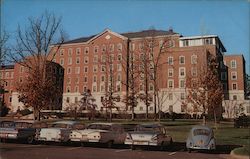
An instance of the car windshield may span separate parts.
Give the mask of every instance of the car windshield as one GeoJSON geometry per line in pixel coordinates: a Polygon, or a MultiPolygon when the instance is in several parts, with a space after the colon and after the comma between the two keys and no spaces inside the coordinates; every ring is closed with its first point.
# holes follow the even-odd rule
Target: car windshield
{"type": "Polygon", "coordinates": [[[153,126],[139,125],[141,126],[137,126],[135,129],[135,131],[150,131],[157,132],[161,132],[161,130],[159,126],[153,126]]]}
{"type": "Polygon", "coordinates": [[[71,126],[72,125],[61,123],[58,123],[54,124],[50,127],[59,128],[70,128],[71,126]]]}
{"type": "Polygon", "coordinates": [[[111,126],[110,125],[98,124],[92,124],[88,126],[88,129],[92,129],[105,130],[110,130],[111,128],[111,126]]]}
{"type": "Polygon", "coordinates": [[[2,121],[0,127],[5,128],[9,128],[14,127],[15,123],[14,125],[14,122],[8,121],[4,121],[3,123],[2,121]]]}
{"type": "Polygon", "coordinates": [[[32,127],[32,124],[31,123],[21,122],[16,122],[15,125],[16,128],[28,128],[32,127]]]}
{"type": "Polygon", "coordinates": [[[205,129],[195,129],[193,132],[194,136],[201,135],[209,136],[210,132],[209,130],[205,129]]]}

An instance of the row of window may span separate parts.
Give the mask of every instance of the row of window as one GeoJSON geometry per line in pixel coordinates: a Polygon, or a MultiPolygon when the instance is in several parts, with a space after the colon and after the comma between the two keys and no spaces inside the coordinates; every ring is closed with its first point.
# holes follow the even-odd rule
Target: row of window
{"type": "MultiPolygon", "coordinates": [[[[103,44],[101,47],[101,52],[103,53],[108,51],[110,52],[114,52],[115,48],[115,44],[109,44],[109,46],[103,44]]],[[[76,48],[75,50],[75,54],[78,55],[80,55],[83,50],[84,54],[89,54],[90,51],[88,50],[90,50],[89,47],[85,47],[82,51],[82,48],[78,47],[80,48],[76,48]]],[[[116,50],[119,52],[122,51],[122,44],[120,43],[119,42],[116,46],[116,50]]],[[[74,48],[70,48],[68,49],[67,50],[68,56],[72,56],[74,50],[72,49],[74,48]]],[[[97,45],[93,47],[93,52],[95,53],[99,53],[99,45],[98,47],[97,45]]],[[[60,52],[60,56],[64,56],[65,52],[66,49],[61,49],[60,52]]]]}
{"type": "MultiPolygon", "coordinates": [[[[101,55],[101,58],[99,62],[99,58],[98,55],[94,55],[93,58],[93,63],[105,63],[107,59],[107,55],[101,55]]],[[[122,54],[118,54],[117,57],[118,58],[116,58],[114,54],[110,54],[108,57],[108,59],[110,62],[114,62],[116,59],[118,59],[116,60],[120,62],[122,59],[122,54]]],[[[73,63],[73,61],[72,57],[68,57],[67,61],[67,65],[72,65],[73,63]]],[[[84,64],[88,64],[89,62],[89,58],[90,57],[86,56],[83,58],[83,62],[84,64]]],[[[81,59],[80,57],[76,57],[75,60],[75,64],[79,64],[81,63],[81,59]]],[[[60,58],[59,61],[60,65],[63,65],[61,66],[65,65],[65,60],[64,58],[60,58]]],[[[56,59],[55,59],[52,61],[56,62],[56,59]]]]}
{"type": "MultiPolygon", "coordinates": [[[[191,64],[197,64],[197,58],[198,60],[197,55],[192,55],[191,58],[191,64]]],[[[174,58],[175,57],[172,56],[168,57],[168,65],[174,65],[174,58]]],[[[179,56],[179,64],[185,64],[185,56],[179,56]]]]}
{"type": "MultiPolygon", "coordinates": [[[[114,65],[112,64],[111,63],[109,67],[108,67],[104,65],[101,65],[100,72],[106,72],[107,68],[109,70],[107,71],[112,70],[114,70],[114,65]]],[[[93,73],[98,73],[99,68],[98,65],[93,65],[93,73]]],[[[74,67],[75,73],[76,74],[80,74],[81,70],[81,67],[74,67]]],[[[69,67],[67,67],[66,69],[67,73],[66,71],[67,74],[72,74],[73,68],[69,67]]],[[[118,72],[122,71],[122,66],[121,64],[117,64],[116,71],[120,71],[118,72]]],[[[84,66],[83,68],[83,72],[86,73],[90,72],[89,71],[89,67],[88,66],[84,66]]]]}
{"type": "MultiPolygon", "coordinates": [[[[68,93],[77,92],[75,93],[86,92],[87,90],[87,86],[83,86],[83,91],[80,91],[80,90],[79,86],[75,86],[73,89],[71,86],[67,86],[66,88],[66,92],[68,93]]],[[[92,92],[105,92],[105,84],[101,84],[98,90],[98,86],[95,84],[93,84],[92,87],[92,92]]],[[[121,90],[122,88],[120,83],[117,83],[113,89],[114,89],[114,92],[120,92],[123,90],[121,90]]],[[[109,90],[111,89],[111,85],[109,85],[107,89],[109,90]]]]}
{"type": "MultiPolygon", "coordinates": [[[[122,77],[121,74],[117,74],[116,77],[112,77],[113,82],[114,81],[120,82],[122,81],[122,77]]],[[[106,78],[105,79],[105,75],[101,75],[100,82],[105,82],[106,78]]],[[[83,81],[84,83],[88,83],[88,76],[84,76],[83,81]]],[[[97,83],[97,79],[98,79],[96,75],[94,75],[93,78],[93,83],[97,83]]],[[[79,84],[80,80],[79,82],[79,77],[76,77],[75,80],[75,84],[79,84]]],[[[71,84],[71,79],[69,76],[67,79],[67,84],[71,84]]],[[[110,81],[110,79],[107,80],[110,81]]]]}
{"type": "MultiPolygon", "coordinates": [[[[232,71],[231,74],[231,80],[237,80],[237,72],[236,71],[232,71]]],[[[221,80],[227,80],[227,72],[222,72],[221,75],[221,80]]]]}
{"type": "Polygon", "coordinates": [[[0,79],[13,79],[14,75],[14,72],[0,72],[0,79]]]}

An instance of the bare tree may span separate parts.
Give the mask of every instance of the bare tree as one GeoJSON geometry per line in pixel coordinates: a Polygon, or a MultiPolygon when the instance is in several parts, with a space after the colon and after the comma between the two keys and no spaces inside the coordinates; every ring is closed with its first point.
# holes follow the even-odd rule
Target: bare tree
{"type": "Polygon", "coordinates": [[[7,40],[8,42],[9,36],[6,31],[0,31],[0,65],[1,67],[4,63],[4,60],[6,56],[8,49],[6,45],[7,40]]]}
{"type": "Polygon", "coordinates": [[[23,29],[19,25],[18,27],[16,37],[16,46],[13,46],[10,54],[9,55],[10,59],[24,67],[28,71],[26,71],[28,79],[22,82],[17,85],[17,89],[20,94],[20,100],[25,105],[33,108],[35,117],[40,120],[40,110],[46,107],[48,103],[46,102],[54,99],[56,95],[60,94],[61,89],[56,89],[53,81],[50,75],[47,74],[47,70],[48,66],[51,62],[58,51],[61,45],[64,41],[64,33],[61,28],[61,18],[58,18],[53,14],[46,12],[39,17],[28,19],[29,24],[27,28],[23,29]],[[53,44],[55,44],[52,50],[50,47],[53,44]]]}
{"type": "Polygon", "coordinates": [[[244,112],[244,107],[242,106],[246,103],[242,102],[240,102],[236,100],[224,100],[223,102],[225,114],[227,117],[228,118],[237,118],[240,114],[244,112]]]}
{"type": "Polygon", "coordinates": [[[114,45],[115,44],[106,44],[108,45],[103,45],[102,52],[102,56],[100,60],[99,61],[99,65],[101,69],[102,73],[103,71],[105,75],[104,84],[104,89],[105,95],[103,99],[102,97],[102,104],[105,109],[106,113],[106,119],[108,115],[109,112],[109,120],[112,121],[112,111],[113,109],[117,109],[118,111],[118,108],[116,104],[120,99],[120,96],[116,93],[122,90],[120,86],[118,91],[118,87],[116,87],[117,82],[121,81],[121,77],[118,77],[118,72],[116,68],[115,69],[115,64],[118,64],[115,62],[114,45]]]}
{"type": "Polygon", "coordinates": [[[207,65],[202,67],[198,72],[198,76],[194,77],[188,76],[186,80],[187,93],[187,97],[185,101],[183,102],[183,106],[187,106],[186,107],[187,110],[190,105],[194,113],[195,112],[201,112],[203,116],[203,122],[205,125],[206,121],[205,115],[209,113],[212,113],[216,123],[216,118],[217,114],[215,113],[219,113],[220,110],[221,112],[221,105],[223,98],[223,91],[221,82],[219,78],[218,69],[218,63],[216,58],[208,52],[208,63],[207,65]]]}

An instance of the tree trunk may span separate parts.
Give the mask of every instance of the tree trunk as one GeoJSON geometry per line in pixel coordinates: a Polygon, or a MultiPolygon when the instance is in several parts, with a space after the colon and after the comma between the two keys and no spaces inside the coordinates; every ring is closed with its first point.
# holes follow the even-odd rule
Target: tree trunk
{"type": "Polygon", "coordinates": [[[204,113],[203,116],[203,125],[206,125],[206,118],[204,113]]]}

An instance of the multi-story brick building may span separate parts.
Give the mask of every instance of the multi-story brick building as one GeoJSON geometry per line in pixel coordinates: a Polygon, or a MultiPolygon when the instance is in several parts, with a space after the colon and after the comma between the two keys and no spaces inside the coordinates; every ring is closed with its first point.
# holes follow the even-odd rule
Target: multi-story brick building
{"type": "Polygon", "coordinates": [[[9,108],[12,102],[12,93],[14,89],[14,65],[7,65],[5,66],[1,66],[0,73],[0,79],[2,91],[1,94],[1,98],[0,102],[5,103],[9,108]]]}
{"type": "MultiPolygon", "coordinates": [[[[147,30],[136,32],[123,33],[119,34],[107,29],[101,33],[68,41],[62,44],[58,54],[56,54],[53,60],[64,68],[64,79],[62,109],[66,109],[79,101],[83,92],[89,89],[96,100],[97,107],[98,111],[103,109],[102,101],[110,84],[108,81],[113,81],[114,93],[122,99],[115,104],[122,110],[127,109],[123,99],[129,89],[127,85],[128,79],[128,73],[131,68],[130,64],[127,59],[139,59],[134,64],[138,69],[138,76],[142,72],[141,65],[146,55],[151,59],[159,56],[160,65],[157,71],[157,86],[161,94],[165,96],[160,109],[164,112],[168,112],[173,111],[177,113],[185,113],[185,109],[181,106],[187,95],[185,83],[187,76],[196,77],[202,69],[206,69],[210,55],[216,57],[219,66],[218,69],[224,89],[225,99],[234,98],[237,93],[237,99],[244,98],[245,87],[243,83],[245,74],[244,67],[245,63],[242,55],[241,62],[237,61],[237,67],[236,71],[237,81],[237,91],[231,89],[235,83],[228,77],[235,76],[234,71],[229,68],[227,60],[229,56],[224,56],[225,48],[217,35],[194,36],[186,37],[174,32],[171,29],[167,31],[159,30],[147,30]],[[107,76],[108,70],[112,71],[112,75],[107,76]],[[149,52],[145,46],[147,42],[149,46],[149,52]],[[111,61],[108,68],[106,61],[111,61]]],[[[152,74],[154,65],[149,63],[149,74],[148,90],[149,94],[153,94],[154,86],[154,74],[152,74]]],[[[135,106],[135,113],[146,113],[146,107],[142,100],[138,100],[137,108],[135,106]]],[[[136,84],[137,93],[145,92],[145,86],[142,79],[138,78],[136,84]]],[[[149,113],[153,113],[155,108],[153,102],[150,102],[149,109],[149,113]]],[[[12,104],[17,103],[12,100],[12,104]]]]}
{"type": "MultiPolygon", "coordinates": [[[[100,61],[104,58],[104,53],[108,50],[111,54],[114,60],[113,66],[116,71],[115,79],[119,79],[115,83],[116,89],[116,93],[121,95],[123,97],[126,93],[126,87],[124,84],[127,79],[125,71],[121,68],[123,66],[122,62],[127,55],[127,54],[132,52],[140,57],[140,55],[144,50],[142,49],[146,39],[149,39],[153,37],[154,45],[154,54],[159,53],[160,47],[165,41],[167,38],[168,48],[167,53],[162,54],[160,60],[162,63],[159,73],[160,77],[158,80],[159,86],[158,86],[161,92],[167,92],[165,101],[162,105],[161,109],[163,112],[172,111],[180,113],[186,111],[181,107],[182,103],[185,99],[186,94],[185,85],[185,80],[187,75],[196,76],[200,69],[204,68],[207,63],[208,57],[208,52],[217,58],[219,65],[223,65],[223,55],[226,50],[223,45],[218,36],[214,35],[184,37],[172,30],[167,31],[157,30],[147,30],[143,31],[118,34],[109,30],[106,30],[101,33],[96,35],[81,38],[65,42],[62,46],[59,54],[55,56],[54,61],[62,65],[65,69],[64,94],[63,107],[64,109],[72,103],[76,102],[81,98],[81,94],[85,89],[90,89],[97,101],[98,109],[101,109],[102,105],[101,100],[103,98],[105,91],[104,84],[105,78],[105,74],[100,65],[100,61]]],[[[145,104],[140,100],[138,105],[135,109],[135,113],[145,113],[145,104]]],[[[153,81],[151,80],[148,85],[149,91],[153,92],[154,86],[153,81]]],[[[149,113],[154,111],[153,103],[152,102],[149,108],[149,113]]],[[[120,102],[118,104],[121,108],[125,108],[124,103],[120,102]]],[[[221,68],[220,72],[227,71],[222,69],[221,68]]],[[[143,92],[143,88],[139,90],[143,92]]]]}
{"type": "MultiPolygon", "coordinates": [[[[25,82],[27,79],[28,74],[29,76],[29,69],[26,67],[17,63],[16,64],[7,66],[2,66],[0,72],[2,85],[6,93],[2,94],[2,98],[4,98],[5,104],[9,107],[11,112],[15,112],[19,109],[24,109],[23,104],[23,103],[19,101],[19,93],[18,93],[16,88],[17,88],[18,83],[25,82]]],[[[63,89],[63,84],[64,70],[59,64],[52,62],[48,61],[46,64],[46,78],[52,78],[54,82],[55,87],[58,87],[58,89],[63,89]]],[[[46,109],[61,109],[62,103],[62,94],[58,95],[58,100],[55,100],[53,104],[48,106],[46,109]]]]}

